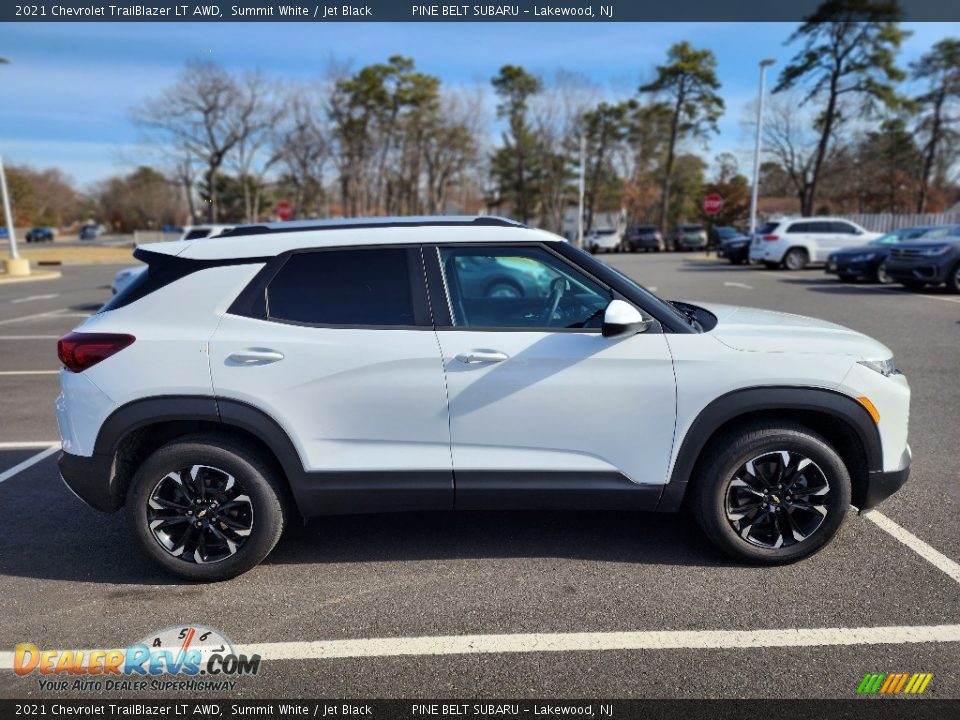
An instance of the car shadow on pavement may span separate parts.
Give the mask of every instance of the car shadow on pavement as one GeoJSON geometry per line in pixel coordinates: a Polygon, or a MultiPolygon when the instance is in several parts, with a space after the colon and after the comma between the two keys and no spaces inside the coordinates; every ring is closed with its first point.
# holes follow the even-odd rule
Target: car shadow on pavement
{"type": "Polygon", "coordinates": [[[384,515],[353,515],[313,519],[304,526],[290,528],[266,562],[278,564],[310,564],[501,558],[554,558],[653,565],[698,566],[729,566],[735,564],[714,550],[687,515],[639,512],[563,511],[466,511],[449,513],[400,513],[384,515]]]}

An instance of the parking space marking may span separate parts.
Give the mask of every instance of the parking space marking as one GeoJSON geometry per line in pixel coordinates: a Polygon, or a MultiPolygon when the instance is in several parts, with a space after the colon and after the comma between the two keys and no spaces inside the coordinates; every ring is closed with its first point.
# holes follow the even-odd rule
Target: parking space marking
{"type": "Polygon", "coordinates": [[[60,309],[18,317],[0,320],[0,325],[5,325],[33,320],[49,319],[72,318],[86,318],[91,316],[91,313],[86,313],[70,312],[69,307],[60,309]]]}
{"type": "Polygon", "coordinates": [[[57,340],[61,336],[53,335],[4,335],[0,337],[0,341],[38,340],[57,340]]]}
{"type": "Polygon", "coordinates": [[[750,285],[744,283],[734,282],[724,282],[724,286],[741,288],[746,289],[754,289],[754,287],[750,285]]]}
{"type": "MultiPolygon", "coordinates": [[[[343,659],[348,658],[556,652],[588,652],[633,650],[734,649],[947,643],[960,642],[960,625],[844,628],[772,629],[746,631],[662,631],[494,634],[354,639],[309,642],[297,641],[236,645],[235,652],[249,655],[258,654],[266,661],[343,659]]],[[[4,651],[0,653],[0,670],[13,669],[14,652],[4,651]]]]}
{"type": "Polygon", "coordinates": [[[32,449],[47,448],[49,447],[60,446],[60,441],[52,441],[18,441],[0,442],[0,450],[9,450],[32,449]]]}
{"type": "Polygon", "coordinates": [[[869,510],[861,514],[884,531],[906,546],[960,584],[960,564],[950,559],[886,516],[874,510],[869,510]]]}
{"type": "Polygon", "coordinates": [[[35,301],[54,299],[60,296],[56,293],[52,294],[35,295],[10,300],[10,304],[16,304],[35,301]]]}
{"type": "Polygon", "coordinates": [[[0,371],[0,376],[17,376],[40,375],[55,375],[59,374],[60,370],[19,370],[15,371],[0,371]]]}
{"type": "Polygon", "coordinates": [[[59,444],[51,446],[0,474],[0,483],[1,483],[43,460],[59,450],[60,448],[59,444]]]}

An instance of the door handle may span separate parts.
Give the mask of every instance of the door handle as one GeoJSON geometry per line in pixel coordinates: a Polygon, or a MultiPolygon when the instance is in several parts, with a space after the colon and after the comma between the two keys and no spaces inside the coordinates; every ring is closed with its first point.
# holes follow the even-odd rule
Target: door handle
{"type": "Polygon", "coordinates": [[[502,362],[510,357],[505,353],[499,351],[489,350],[472,350],[457,355],[456,359],[465,364],[492,363],[502,362]]]}
{"type": "Polygon", "coordinates": [[[278,351],[267,348],[248,348],[230,354],[227,358],[228,364],[240,366],[258,366],[270,364],[284,359],[284,354],[278,351]]]}

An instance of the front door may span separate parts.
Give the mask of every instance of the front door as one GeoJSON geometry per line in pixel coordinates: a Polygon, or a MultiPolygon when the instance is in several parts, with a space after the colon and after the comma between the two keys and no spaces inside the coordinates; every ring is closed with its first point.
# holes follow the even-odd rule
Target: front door
{"type": "Polygon", "coordinates": [[[612,290],[543,245],[475,246],[459,244],[425,250],[439,277],[430,293],[436,317],[450,320],[437,326],[449,397],[451,442],[456,488],[456,505],[460,508],[513,507],[593,507],[640,508],[654,505],[667,478],[675,421],[675,381],[668,346],[657,325],[646,333],[620,338],[601,337],[603,310],[612,298],[612,290]]]}

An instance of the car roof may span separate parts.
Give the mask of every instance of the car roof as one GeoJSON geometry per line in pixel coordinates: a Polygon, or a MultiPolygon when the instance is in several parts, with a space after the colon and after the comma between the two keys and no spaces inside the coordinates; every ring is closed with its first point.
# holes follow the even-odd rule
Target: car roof
{"type": "Polygon", "coordinates": [[[218,235],[198,240],[184,240],[148,244],[139,247],[144,251],[178,256],[191,259],[262,258],[297,249],[350,246],[422,243],[475,242],[491,241],[526,242],[563,241],[561,237],[545,231],[530,228],[513,220],[491,216],[424,216],[420,217],[384,217],[314,220],[237,226],[218,235]]]}

